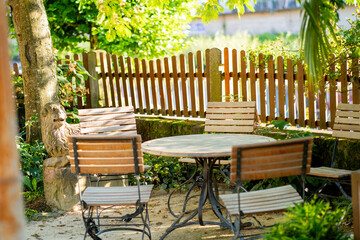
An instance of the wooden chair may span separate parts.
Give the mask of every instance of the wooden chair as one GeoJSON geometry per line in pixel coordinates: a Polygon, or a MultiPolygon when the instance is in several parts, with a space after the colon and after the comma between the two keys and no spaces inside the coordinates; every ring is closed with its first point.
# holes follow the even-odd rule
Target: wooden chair
{"type": "Polygon", "coordinates": [[[139,231],[143,233],[142,237],[146,236],[151,240],[151,235],[149,225],[148,204],[153,185],[140,185],[139,178],[139,173],[144,172],[144,168],[141,147],[141,136],[137,135],[130,136],[116,135],[105,136],[95,135],[82,135],[78,136],[74,135],[69,137],[69,153],[70,157],[71,171],[79,176],[83,175],[87,176],[90,185],[82,194],[79,186],[80,197],[80,201],[82,208],[82,215],[86,229],[84,239],[85,239],[88,233],[93,239],[102,239],[97,236],[105,232],[116,230],[126,230],[139,231]],[[104,187],[98,185],[104,175],[114,177],[121,175],[131,173],[136,175],[137,186],[117,187],[104,187]],[[112,215],[108,215],[108,210],[121,206],[126,207],[121,210],[122,216],[113,216],[121,211],[116,212],[112,215]],[[126,215],[126,211],[132,211],[126,215]]]}
{"type": "Polygon", "coordinates": [[[80,109],[78,111],[79,118],[80,124],[80,128],[81,134],[117,134],[121,133],[126,134],[137,134],[136,123],[134,109],[131,105],[126,107],[106,108],[80,109]]]}
{"type": "MultiPolygon", "coordinates": [[[[208,102],[207,107],[205,123],[205,132],[210,133],[252,133],[254,130],[256,115],[256,101],[250,101],[248,102],[208,102]]],[[[178,160],[181,162],[188,163],[195,163],[195,160],[191,158],[183,158],[178,160]]],[[[218,164],[226,165],[230,164],[230,161],[222,160],[218,164]]]]}
{"type": "Polygon", "coordinates": [[[223,202],[230,217],[236,219],[233,225],[234,239],[244,237],[240,232],[241,227],[240,215],[246,215],[283,210],[291,206],[295,203],[299,203],[303,202],[304,196],[304,179],[306,174],[310,169],[312,153],[312,146],[313,140],[311,136],[306,138],[300,138],[268,143],[238,146],[233,146],[232,152],[231,173],[231,180],[236,182],[237,193],[220,195],[220,198],[223,202]],[[252,180],[257,180],[281,177],[295,176],[300,174],[302,181],[302,188],[303,186],[302,196],[290,185],[281,186],[262,190],[240,193],[239,189],[243,181],[252,180]]]}
{"type": "Polygon", "coordinates": [[[350,178],[352,171],[348,170],[335,168],[335,159],[337,151],[338,139],[341,138],[355,139],[360,140],[360,104],[345,104],[343,103],[338,105],[337,110],[333,128],[333,132],[332,136],[336,138],[334,145],[332,158],[330,166],[312,167],[308,175],[314,177],[320,178],[325,180],[319,189],[316,190],[315,194],[321,194],[322,191],[329,182],[334,182],[341,192],[347,199],[351,200],[351,196],[348,195],[343,189],[341,185],[342,183],[346,183],[350,184],[350,178]]]}
{"type": "Polygon", "coordinates": [[[352,199],[353,219],[354,240],[360,240],[360,170],[356,170],[358,171],[353,171],[351,177],[352,199]]]}

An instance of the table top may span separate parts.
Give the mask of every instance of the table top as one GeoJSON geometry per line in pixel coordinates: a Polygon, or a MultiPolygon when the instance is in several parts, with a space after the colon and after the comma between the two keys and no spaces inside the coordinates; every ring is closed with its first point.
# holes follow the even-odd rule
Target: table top
{"type": "Polygon", "coordinates": [[[176,157],[224,157],[231,156],[232,146],[235,145],[242,145],[276,141],[275,139],[259,135],[241,134],[195,134],[193,135],[185,135],[168,137],[151,140],[143,143],[142,145],[142,149],[144,153],[163,156],[176,157]]]}

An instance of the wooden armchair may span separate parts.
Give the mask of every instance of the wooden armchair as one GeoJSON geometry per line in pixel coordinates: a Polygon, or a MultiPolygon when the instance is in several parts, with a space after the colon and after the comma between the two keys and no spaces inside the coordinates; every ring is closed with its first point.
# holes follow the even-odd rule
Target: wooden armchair
{"type": "Polygon", "coordinates": [[[244,236],[240,233],[241,225],[240,217],[242,214],[249,215],[260,213],[284,210],[294,204],[303,202],[304,196],[304,180],[306,173],[310,170],[312,151],[312,146],[313,140],[311,136],[306,138],[292,139],[268,143],[238,146],[234,146],[232,150],[231,175],[231,180],[236,182],[236,187],[237,193],[220,195],[220,199],[222,200],[230,218],[236,218],[233,225],[234,239],[244,236]],[[302,196],[290,185],[281,186],[262,190],[247,192],[240,192],[241,185],[243,181],[292,176],[301,175],[303,189],[302,196]]]}
{"type": "Polygon", "coordinates": [[[112,135],[108,136],[92,135],[86,135],[78,136],[74,135],[69,137],[69,153],[70,157],[71,171],[79,176],[84,174],[87,178],[90,185],[82,194],[79,186],[80,197],[80,201],[82,208],[82,216],[85,226],[85,231],[84,240],[87,235],[97,240],[102,239],[98,236],[103,233],[115,230],[123,230],[140,231],[144,235],[151,239],[148,211],[148,204],[153,185],[140,185],[139,178],[139,174],[144,172],[144,167],[141,146],[141,139],[140,135],[126,136],[112,135]],[[99,186],[99,182],[103,180],[102,176],[107,176],[106,181],[112,181],[109,178],[125,174],[135,174],[137,186],[115,187],[105,187],[99,186]],[[121,210],[122,215],[120,216],[120,211],[114,212],[108,212],[121,206],[125,206],[121,210]]]}

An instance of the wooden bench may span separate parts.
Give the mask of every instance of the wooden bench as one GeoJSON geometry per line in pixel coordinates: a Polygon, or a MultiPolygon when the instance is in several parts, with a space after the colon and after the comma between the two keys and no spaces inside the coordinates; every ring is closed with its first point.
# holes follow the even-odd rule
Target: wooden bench
{"type": "Polygon", "coordinates": [[[352,171],[343,169],[336,168],[335,163],[338,141],[339,138],[355,139],[360,140],[360,104],[346,104],[342,103],[337,106],[336,116],[334,121],[333,132],[332,136],[336,138],[333,150],[333,153],[330,166],[312,167],[308,175],[324,179],[325,181],[321,187],[315,191],[315,194],[320,194],[323,189],[324,189],[328,182],[334,182],[338,187],[341,192],[347,199],[351,200],[351,198],[343,189],[339,181],[350,183],[350,178],[352,171]]]}
{"type": "Polygon", "coordinates": [[[85,235],[89,234],[94,239],[101,239],[97,236],[102,233],[119,229],[139,231],[151,239],[151,235],[149,225],[148,208],[148,204],[153,185],[141,185],[139,181],[139,174],[144,172],[144,167],[141,146],[141,135],[111,135],[107,136],[95,135],[82,135],[78,136],[74,135],[69,137],[69,153],[70,157],[71,171],[79,176],[86,175],[91,183],[93,179],[98,183],[103,175],[110,177],[125,174],[135,174],[137,182],[137,186],[117,187],[111,187],[89,186],[80,194],[80,198],[83,218],[86,230],[85,235]],[[125,206],[131,205],[135,207],[132,213],[115,217],[119,220],[114,224],[106,225],[105,229],[101,229],[108,217],[102,217],[102,211],[98,211],[99,208],[103,209],[107,209],[111,206],[125,206]],[[142,220],[133,223],[129,221],[139,218],[142,220]],[[97,216],[93,217],[94,213],[97,216]]]}
{"type": "Polygon", "coordinates": [[[304,196],[304,179],[307,172],[309,172],[311,163],[313,137],[307,137],[260,144],[238,146],[234,146],[232,150],[231,173],[231,180],[236,182],[237,193],[220,195],[220,198],[223,202],[229,215],[236,219],[233,227],[234,235],[234,239],[242,236],[240,232],[241,226],[240,216],[241,212],[246,215],[284,210],[289,207],[294,206],[294,203],[299,203],[303,202],[304,196]],[[290,185],[281,186],[262,190],[247,192],[240,192],[239,190],[243,181],[292,176],[301,175],[303,189],[302,196],[290,185]]]}

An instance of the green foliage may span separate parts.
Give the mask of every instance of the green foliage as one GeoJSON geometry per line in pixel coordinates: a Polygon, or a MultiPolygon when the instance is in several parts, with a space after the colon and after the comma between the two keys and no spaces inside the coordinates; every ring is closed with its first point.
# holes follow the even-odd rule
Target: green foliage
{"type": "MultiPolygon", "coordinates": [[[[141,176],[141,180],[161,187],[161,189],[170,189],[178,187],[181,183],[185,181],[188,177],[189,172],[193,171],[193,167],[190,166],[192,165],[180,163],[177,158],[158,156],[151,155],[147,154],[144,154],[144,164],[151,166],[151,169],[147,171],[141,176]]],[[[135,182],[132,179],[131,182],[135,182]]]]}
{"type": "Polygon", "coordinates": [[[58,60],[68,61],[57,65],[57,75],[59,87],[59,93],[58,93],[61,103],[66,109],[70,109],[78,97],[83,97],[86,101],[86,94],[89,90],[85,88],[85,81],[88,77],[92,77],[86,70],[80,61],[76,61],[67,59],[57,59],[58,60]]]}
{"type": "Polygon", "coordinates": [[[307,202],[303,204],[295,204],[295,208],[289,208],[287,213],[285,213],[286,217],[286,222],[277,224],[271,228],[270,233],[265,236],[265,239],[272,240],[288,240],[323,239],[345,240],[349,239],[346,231],[342,230],[337,227],[341,219],[344,209],[342,208],[336,208],[332,210],[330,204],[321,201],[312,200],[311,202],[307,202]]]}
{"type": "Polygon", "coordinates": [[[291,123],[287,122],[283,120],[274,120],[267,124],[266,123],[266,128],[263,128],[255,130],[256,134],[265,135],[276,132],[280,133],[282,134],[274,135],[274,138],[278,140],[296,138],[312,136],[311,132],[307,131],[302,131],[285,129],[286,126],[291,126],[291,123]]]}
{"type": "MultiPolygon", "coordinates": [[[[267,60],[271,57],[274,59],[281,55],[284,59],[284,66],[287,70],[287,59],[293,59],[293,67],[299,62],[303,62],[303,54],[301,50],[299,50],[299,45],[298,36],[290,33],[269,34],[271,33],[252,36],[246,32],[238,32],[233,35],[226,35],[218,33],[213,36],[199,36],[190,38],[191,45],[181,53],[195,52],[199,50],[202,51],[216,47],[222,50],[226,47],[229,49],[229,53],[233,49],[246,51],[246,58],[255,63],[257,67],[259,63],[258,56],[261,52],[264,56],[264,65],[267,66],[267,60]]],[[[274,61],[275,67],[277,67],[277,60],[274,61]]],[[[247,67],[251,67],[249,63],[247,67]]]]}
{"type": "Polygon", "coordinates": [[[42,171],[43,167],[43,162],[48,156],[45,147],[42,142],[37,141],[32,145],[27,143],[19,136],[16,140],[17,146],[20,156],[21,170],[23,174],[24,192],[32,192],[31,194],[25,195],[29,198],[35,197],[43,192],[43,175],[42,171]],[[35,194],[35,196],[32,195],[35,194]]]}
{"type": "MultiPolygon", "coordinates": [[[[198,11],[198,16],[200,16],[201,17],[203,22],[207,23],[218,18],[218,15],[224,12],[224,8],[220,5],[220,1],[216,0],[208,0],[203,3],[203,4],[199,6],[198,11]]],[[[248,0],[228,0],[227,2],[226,0],[226,5],[231,9],[236,9],[239,17],[243,14],[245,13],[245,7],[247,7],[250,11],[254,12],[255,11],[251,3],[252,2],[256,3],[256,0],[252,1],[248,0]]]]}

